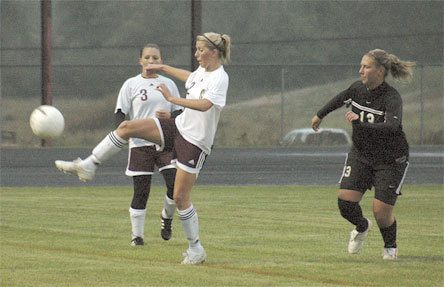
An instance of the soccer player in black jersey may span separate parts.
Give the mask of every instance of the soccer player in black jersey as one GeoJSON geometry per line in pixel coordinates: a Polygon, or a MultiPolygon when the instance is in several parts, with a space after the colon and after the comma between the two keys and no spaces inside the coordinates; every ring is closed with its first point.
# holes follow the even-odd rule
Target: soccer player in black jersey
{"type": "Polygon", "coordinates": [[[353,144],[347,157],[340,183],[340,188],[338,192],[338,205],[341,215],[357,227],[351,232],[348,247],[348,253],[356,253],[360,251],[364,241],[372,225],[371,221],[364,217],[359,203],[367,189],[375,188],[375,197],[373,201],[373,213],[382,236],[384,242],[383,259],[393,260],[397,258],[398,249],[396,240],[397,226],[393,210],[408,168],[409,147],[402,126],[402,99],[398,92],[385,81],[389,72],[394,79],[406,79],[411,77],[414,62],[402,61],[394,55],[379,49],[369,51],[363,56],[359,72],[361,80],[354,83],[346,90],[337,95],[318,111],[311,121],[312,128],[317,131],[323,118],[331,112],[345,105],[352,108],[345,114],[346,120],[352,123],[353,132],[352,137],[353,144]]]}

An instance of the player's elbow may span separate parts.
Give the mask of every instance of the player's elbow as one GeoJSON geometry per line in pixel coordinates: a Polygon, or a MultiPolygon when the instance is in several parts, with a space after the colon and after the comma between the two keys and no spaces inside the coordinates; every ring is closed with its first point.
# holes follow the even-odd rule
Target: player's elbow
{"type": "Polygon", "coordinates": [[[398,131],[401,127],[401,122],[398,120],[393,120],[388,122],[387,121],[387,126],[386,126],[389,131],[390,132],[394,132],[398,131]]]}
{"type": "Polygon", "coordinates": [[[213,105],[213,103],[211,101],[204,99],[198,109],[199,111],[204,112],[208,111],[213,105]]]}

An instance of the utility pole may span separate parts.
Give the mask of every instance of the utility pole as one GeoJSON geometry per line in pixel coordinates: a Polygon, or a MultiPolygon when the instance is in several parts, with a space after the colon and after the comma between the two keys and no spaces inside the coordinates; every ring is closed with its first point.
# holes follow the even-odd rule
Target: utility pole
{"type": "MultiPolygon", "coordinates": [[[[42,82],[41,91],[41,101],[42,105],[52,105],[51,76],[52,72],[51,55],[52,55],[51,48],[52,47],[51,40],[51,0],[41,0],[41,84],[42,82]]],[[[51,146],[51,141],[49,140],[41,139],[41,147],[51,146]]]]}
{"type": "Polygon", "coordinates": [[[202,4],[201,0],[191,0],[191,71],[195,71],[198,67],[198,63],[194,56],[195,45],[195,41],[196,37],[202,33],[201,28],[202,30],[202,22],[201,18],[202,12],[202,4]]]}

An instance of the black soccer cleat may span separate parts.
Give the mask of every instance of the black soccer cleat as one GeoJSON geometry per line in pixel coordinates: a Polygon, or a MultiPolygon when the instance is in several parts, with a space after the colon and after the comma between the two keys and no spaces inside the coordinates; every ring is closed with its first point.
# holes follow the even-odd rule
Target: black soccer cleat
{"type": "Polygon", "coordinates": [[[139,237],[137,237],[131,240],[131,245],[134,246],[143,246],[144,244],[144,242],[143,238],[139,237]]]}
{"type": "Polygon", "coordinates": [[[161,216],[161,237],[165,240],[170,240],[172,236],[172,220],[174,219],[163,218],[163,216],[161,216]]]}

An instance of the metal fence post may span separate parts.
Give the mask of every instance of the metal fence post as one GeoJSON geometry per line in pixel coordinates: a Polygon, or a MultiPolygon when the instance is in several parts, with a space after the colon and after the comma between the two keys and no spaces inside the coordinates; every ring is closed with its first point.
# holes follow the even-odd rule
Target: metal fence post
{"type": "Polygon", "coordinates": [[[419,140],[421,146],[422,145],[424,144],[424,108],[423,89],[423,73],[424,67],[421,63],[420,68],[420,98],[419,96],[420,104],[420,130],[419,134],[420,138],[419,140]]]}
{"type": "Polygon", "coordinates": [[[280,138],[282,139],[284,131],[284,99],[285,81],[285,69],[283,68],[281,68],[281,97],[280,116],[280,138]]]}
{"type": "Polygon", "coordinates": [[[197,36],[202,33],[201,28],[202,30],[202,5],[201,0],[191,0],[191,45],[190,43],[191,51],[190,53],[191,57],[191,71],[192,71],[196,70],[199,66],[198,62],[194,56],[195,45],[195,41],[197,36]]]}
{"type": "MultiPolygon", "coordinates": [[[[52,68],[52,64],[51,60],[52,54],[52,41],[51,36],[52,32],[51,23],[51,0],[41,0],[41,68],[42,80],[41,82],[42,86],[41,90],[42,94],[41,97],[41,101],[42,105],[52,105],[52,88],[51,84],[52,68]]],[[[47,147],[52,145],[51,140],[41,139],[41,147],[47,147]]]]}

